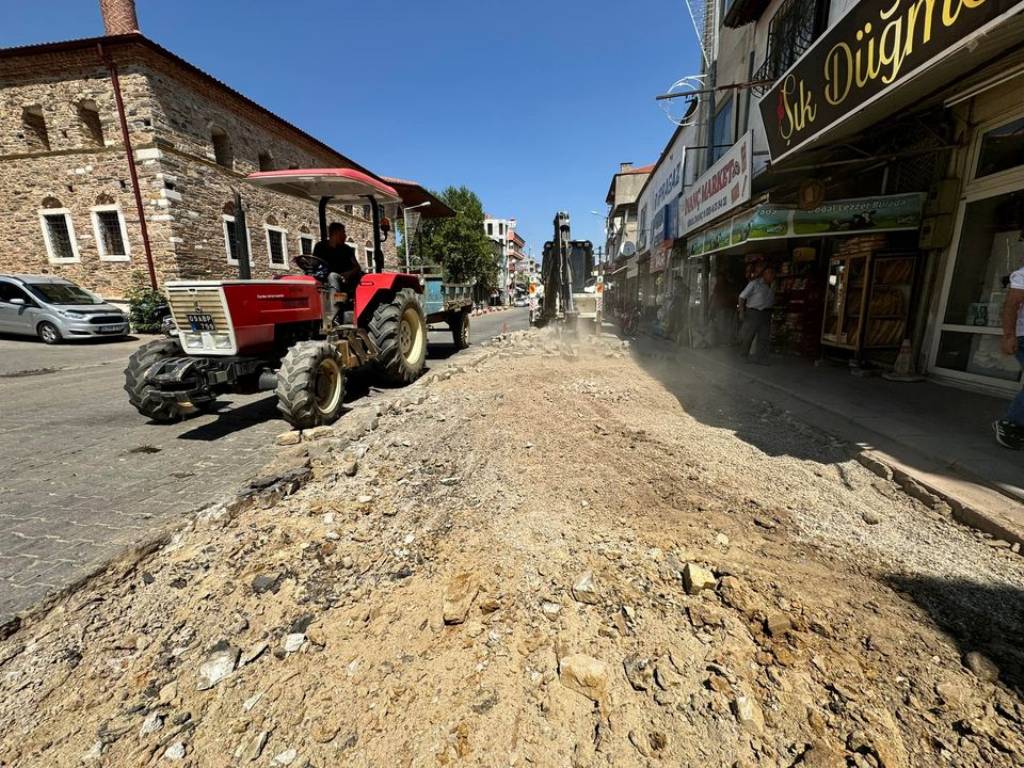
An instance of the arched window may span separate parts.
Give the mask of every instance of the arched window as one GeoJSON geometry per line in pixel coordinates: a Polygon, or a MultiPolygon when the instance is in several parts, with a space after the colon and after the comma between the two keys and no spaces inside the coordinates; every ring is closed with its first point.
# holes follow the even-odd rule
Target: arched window
{"type": "Polygon", "coordinates": [[[93,100],[83,100],[77,104],[77,109],[81,132],[81,136],[84,146],[104,147],[104,139],[98,107],[93,100]]]}
{"type": "Polygon", "coordinates": [[[223,129],[215,126],[211,130],[211,138],[213,146],[215,163],[229,169],[233,168],[233,153],[230,139],[223,129]]]}
{"type": "Polygon", "coordinates": [[[50,151],[50,145],[46,123],[41,106],[37,105],[23,107],[22,118],[22,136],[31,151],[50,151]]]}

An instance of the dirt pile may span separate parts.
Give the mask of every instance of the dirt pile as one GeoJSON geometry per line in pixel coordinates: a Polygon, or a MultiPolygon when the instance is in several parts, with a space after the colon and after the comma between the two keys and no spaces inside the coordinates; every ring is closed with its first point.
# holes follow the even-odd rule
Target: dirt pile
{"type": "Polygon", "coordinates": [[[751,397],[742,403],[703,388],[696,374],[638,358],[613,339],[569,345],[552,332],[514,334],[414,387],[390,394],[281,453],[247,499],[209,510],[150,557],[112,571],[0,644],[0,765],[160,765],[231,766],[664,765],[901,768],[905,766],[1018,766],[1024,763],[1024,707],[1019,696],[1024,568],[1016,554],[992,546],[858,465],[843,446],[751,397]]]}

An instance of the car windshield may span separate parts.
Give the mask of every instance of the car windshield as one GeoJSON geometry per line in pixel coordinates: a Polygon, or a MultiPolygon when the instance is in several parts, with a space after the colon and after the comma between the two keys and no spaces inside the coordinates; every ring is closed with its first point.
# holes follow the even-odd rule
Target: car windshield
{"type": "Polygon", "coordinates": [[[56,283],[27,284],[30,291],[46,303],[60,305],[85,305],[102,304],[101,299],[78,286],[72,284],[56,283]]]}

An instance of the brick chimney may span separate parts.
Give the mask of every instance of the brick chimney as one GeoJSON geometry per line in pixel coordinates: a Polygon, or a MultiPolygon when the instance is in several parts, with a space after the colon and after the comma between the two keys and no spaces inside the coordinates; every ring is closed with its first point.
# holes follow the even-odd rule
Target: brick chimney
{"type": "Polygon", "coordinates": [[[622,173],[632,169],[632,162],[620,162],[620,169],[619,173],[622,173]]]}
{"type": "Polygon", "coordinates": [[[134,0],[100,0],[100,7],[104,23],[105,35],[110,36],[135,33],[139,32],[139,28],[134,0]]]}

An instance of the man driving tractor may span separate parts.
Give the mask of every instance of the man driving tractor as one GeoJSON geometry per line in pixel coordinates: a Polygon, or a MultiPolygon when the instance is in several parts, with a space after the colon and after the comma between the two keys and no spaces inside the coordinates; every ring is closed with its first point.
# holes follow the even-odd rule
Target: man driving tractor
{"type": "Polygon", "coordinates": [[[332,222],[328,229],[328,240],[317,243],[312,254],[325,265],[326,274],[317,274],[318,279],[325,279],[334,291],[351,296],[364,273],[356,257],[354,248],[346,243],[347,235],[345,226],[338,222],[332,222]]]}

